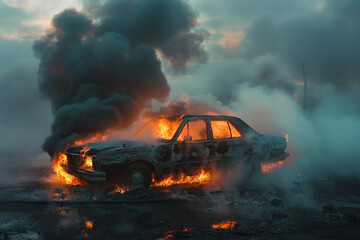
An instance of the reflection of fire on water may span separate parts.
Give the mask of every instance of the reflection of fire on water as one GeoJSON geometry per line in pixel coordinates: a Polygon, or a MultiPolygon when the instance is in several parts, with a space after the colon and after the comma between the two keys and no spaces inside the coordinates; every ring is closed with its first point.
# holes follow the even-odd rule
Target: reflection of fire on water
{"type": "Polygon", "coordinates": [[[84,237],[88,237],[89,236],[88,233],[93,230],[93,221],[88,220],[85,218],[84,217],[84,222],[85,228],[82,232],[82,236],[84,237]]]}
{"type": "Polygon", "coordinates": [[[184,227],[182,231],[184,232],[195,231],[193,230],[195,229],[191,228],[184,227]]]}
{"type": "Polygon", "coordinates": [[[58,207],[56,210],[58,215],[63,217],[65,216],[69,216],[70,212],[70,209],[67,207],[58,207]]]}
{"type": "Polygon", "coordinates": [[[217,224],[213,224],[212,227],[213,229],[217,229],[232,230],[237,223],[236,221],[230,220],[226,220],[224,221],[223,221],[217,224]]]}
{"type": "Polygon", "coordinates": [[[85,220],[85,227],[88,229],[93,229],[93,221],[87,220],[85,220]]]}
{"type": "Polygon", "coordinates": [[[175,238],[175,236],[172,232],[168,234],[167,234],[163,240],[175,238]]]}

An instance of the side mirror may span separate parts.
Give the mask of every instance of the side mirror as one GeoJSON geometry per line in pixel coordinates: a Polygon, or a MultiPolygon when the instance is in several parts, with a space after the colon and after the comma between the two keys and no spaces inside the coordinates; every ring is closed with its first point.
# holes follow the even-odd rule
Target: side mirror
{"type": "Polygon", "coordinates": [[[192,141],[192,136],[184,136],[184,142],[187,142],[192,141]]]}

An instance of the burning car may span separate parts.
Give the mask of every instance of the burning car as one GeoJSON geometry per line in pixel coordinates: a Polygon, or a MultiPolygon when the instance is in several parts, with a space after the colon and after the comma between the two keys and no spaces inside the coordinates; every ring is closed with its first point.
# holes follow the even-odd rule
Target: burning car
{"type": "Polygon", "coordinates": [[[66,152],[67,161],[62,166],[67,172],[90,182],[109,181],[119,181],[129,186],[140,185],[150,186],[153,180],[160,180],[171,174],[186,173],[190,174],[199,169],[222,168],[230,168],[241,163],[243,167],[243,175],[249,176],[261,173],[261,163],[281,161],[287,158],[289,154],[285,152],[287,145],[287,140],[283,137],[266,136],[258,133],[239,118],[233,116],[193,115],[188,115],[176,120],[172,131],[167,127],[166,134],[161,134],[156,144],[140,141],[123,141],[101,142],[84,145],[70,146],[66,152]]]}

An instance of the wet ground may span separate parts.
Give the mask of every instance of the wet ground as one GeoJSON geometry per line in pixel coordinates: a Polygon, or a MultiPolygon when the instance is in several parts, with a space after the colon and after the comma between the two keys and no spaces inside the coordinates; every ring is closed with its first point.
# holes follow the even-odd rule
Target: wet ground
{"type": "Polygon", "coordinates": [[[226,190],[212,189],[205,186],[178,186],[170,188],[152,188],[148,190],[140,188],[122,194],[109,190],[105,191],[97,186],[75,187],[57,186],[46,180],[52,172],[47,168],[33,168],[28,170],[27,174],[33,175],[30,181],[0,187],[0,239],[120,239],[315,239],[360,239],[360,181],[353,179],[323,179],[311,182],[289,181],[285,184],[262,184],[251,182],[226,190]]]}

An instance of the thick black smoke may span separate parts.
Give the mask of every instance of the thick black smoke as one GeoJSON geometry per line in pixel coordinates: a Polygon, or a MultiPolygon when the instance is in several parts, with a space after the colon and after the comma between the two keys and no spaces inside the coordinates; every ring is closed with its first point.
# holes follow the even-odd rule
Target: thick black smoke
{"type": "Polygon", "coordinates": [[[231,111],[226,107],[219,102],[206,96],[199,97],[197,96],[192,96],[184,95],[181,100],[175,101],[166,102],[164,106],[160,107],[159,111],[149,111],[145,112],[145,116],[156,117],[161,117],[165,116],[172,117],[178,117],[184,115],[191,115],[212,114],[216,115],[217,114],[232,115],[231,111]]]}
{"type": "Polygon", "coordinates": [[[170,89],[166,79],[161,69],[161,63],[156,54],[156,50],[169,60],[173,69],[183,69],[190,61],[206,61],[205,51],[200,46],[205,36],[203,32],[191,32],[196,23],[196,15],[183,0],[133,0],[115,1],[111,0],[102,5],[98,5],[92,12],[94,18],[72,9],[65,10],[53,18],[53,28],[41,39],[35,42],[33,48],[36,56],[40,58],[39,72],[40,76],[40,89],[51,101],[55,119],[51,127],[51,134],[43,144],[43,148],[52,156],[65,148],[69,144],[78,139],[85,138],[111,128],[122,129],[128,127],[148,105],[151,99],[164,100],[168,96],[170,89]]]}

